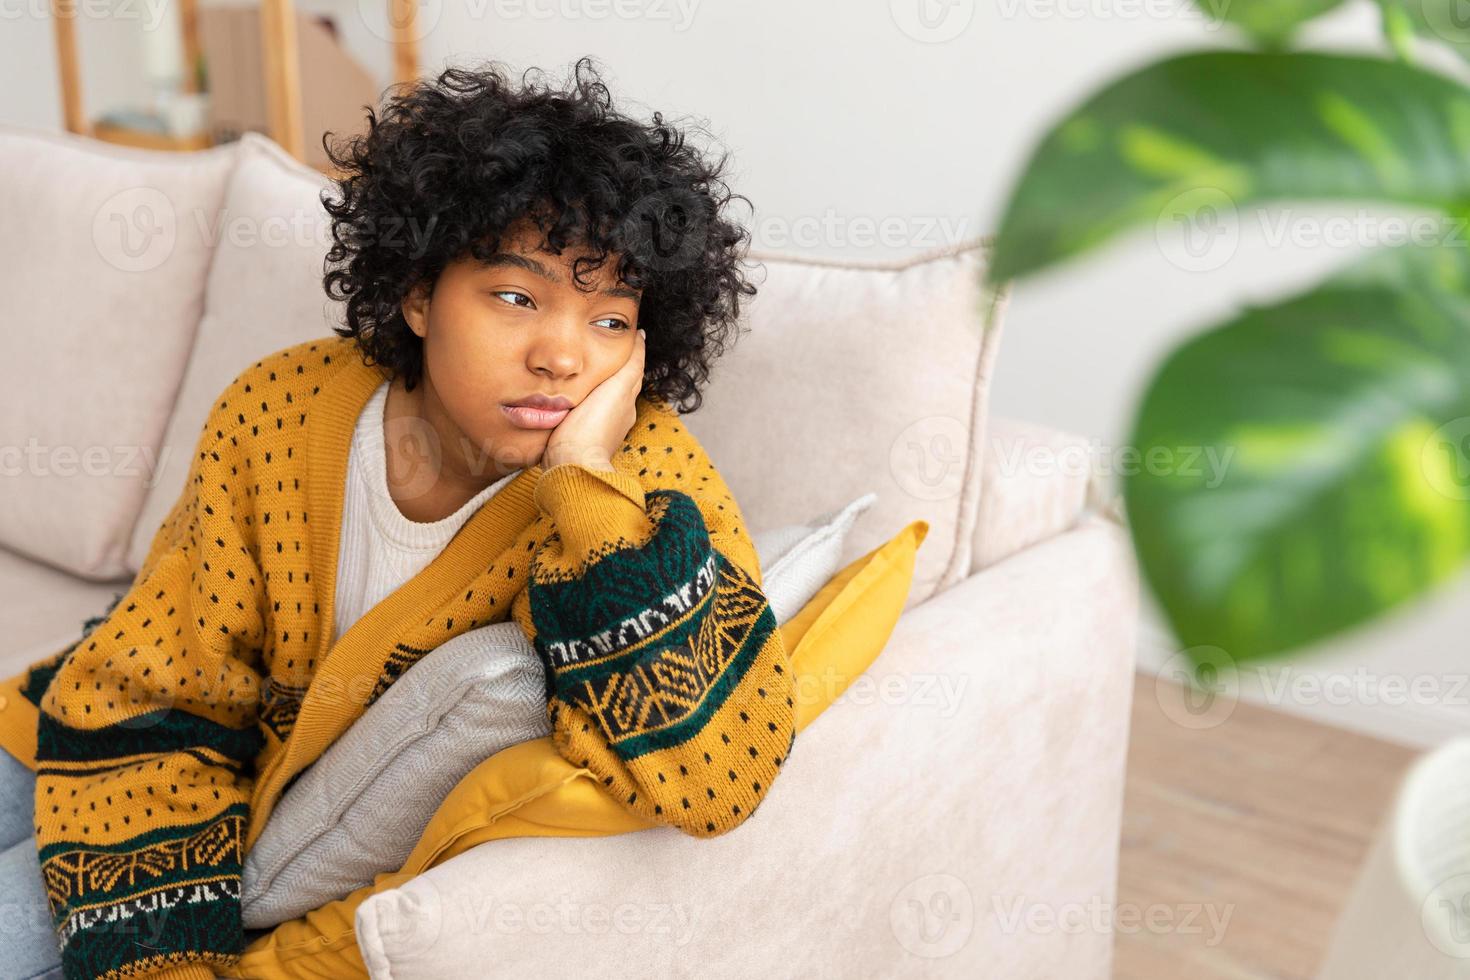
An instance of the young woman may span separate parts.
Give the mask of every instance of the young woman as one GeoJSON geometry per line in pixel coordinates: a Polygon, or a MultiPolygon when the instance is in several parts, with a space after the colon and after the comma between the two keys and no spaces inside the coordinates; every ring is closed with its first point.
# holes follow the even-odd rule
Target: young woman
{"type": "Polygon", "coordinates": [[[242,861],[286,787],[416,660],[458,634],[513,617],[531,638],[547,675],[543,709],[559,753],[598,774],[611,797],[640,816],[700,837],[723,834],[754,814],[794,743],[793,682],[742,513],[705,452],[681,422],[737,320],[740,296],[754,293],[739,269],[744,230],[727,220],[721,174],[655,113],[651,125],[620,116],[584,59],[566,90],[508,83],[497,69],[457,70],[399,92],[333,157],[340,169],[325,287],[346,305],[346,324],[335,335],[281,349],[246,367],[216,399],[198,439],[188,480],[129,590],[72,645],[0,686],[12,706],[0,724],[0,898],[35,909],[50,927],[0,931],[7,976],[206,978],[235,961],[247,941],[239,912],[242,861]]]}

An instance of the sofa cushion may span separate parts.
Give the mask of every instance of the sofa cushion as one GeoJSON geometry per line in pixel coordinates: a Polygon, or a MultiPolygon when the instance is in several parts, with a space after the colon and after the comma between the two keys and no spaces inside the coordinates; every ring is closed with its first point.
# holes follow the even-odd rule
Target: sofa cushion
{"type": "Polygon", "coordinates": [[[10,347],[0,363],[0,389],[7,393],[0,428],[6,506],[0,509],[0,544],[84,577],[107,580],[127,573],[126,551],[145,498],[156,479],[164,432],[199,322],[215,224],[235,150],[229,145],[192,153],[166,153],[125,148],[75,136],[0,126],[0,264],[6,273],[10,347]]]}
{"type": "MultiPolygon", "coordinates": [[[[462,778],[484,760],[514,744],[551,735],[545,712],[545,675],[539,657],[517,623],[503,622],[475,628],[441,645],[415,664],[289,787],[247,855],[243,871],[242,918],[247,929],[266,928],[307,913],[372,881],[376,874],[401,867],[439,805],[462,778]]],[[[780,624],[802,610],[838,571],[843,539],[875,496],[870,493],[807,524],[755,534],[764,590],[780,624]]]]}
{"type": "Polygon", "coordinates": [[[922,517],[933,531],[919,560],[910,607],[968,575],[980,496],[982,450],[991,373],[998,345],[1005,289],[986,290],[988,241],[978,240],[926,253],[902,263],[861,265],[753,251],[749,256],[766,267],[757,295],[741,307],[744,333],[714,365],[703,407],[686,415],[688,425],[719,465],[744,512],[760,527],[795,523],[815,507],[832,507],[869,489],[879,493],[870,517],[847,539],[845,560],[879,545],[884,531],[922,517]],[[772,438],[780,453],[780,479],[771,479],[772,438]]]}
{"type": "Polygon", "coordinates": [[[318,195],[333,186],[328,178],[290,158],[278,145],[260,134],[246,133],[239,142],[238,162],[225,188],[216,231],[218,242],[203,294],[203,315],[163,440],[169,450],[139,517],[127,555],[128,569],[139,570],[153,537],[185,485],[192,451],[215,396],[247,365],[269,353],[297,343],[329,335],[333,325],[341,322],[341,304],[328,299],[322,285],[323,259],[330,242],[330,223],[318,195]]]}
{"type": "Polygon", "coordinates": [[[1084,437],[1027,422],[993,416],[988,427],[984,457],[980,509],[974,532],[971,567],[974,572],[996,563],[1025,548],[1066,531],[1077,523],[1089,506],[1105,507],[1103,476],[1093,448],[1084,437]]]}

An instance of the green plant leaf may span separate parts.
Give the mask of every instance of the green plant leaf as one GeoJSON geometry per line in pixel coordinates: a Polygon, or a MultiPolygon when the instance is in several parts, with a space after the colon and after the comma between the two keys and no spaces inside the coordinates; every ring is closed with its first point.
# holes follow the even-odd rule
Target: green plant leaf
{"type": "Polygon", "coordinates": [[[1449,79],[1400,62],[1349,56],[1300,53],[1209,52],[1184,55],[1150,66],[1112,83],[1053,128],[1034,152],[1005,209],[990,275],[996,281],[1022,276],[1095,247],[1127,228],[1152,224],[1161,236],[1178,234],[1177,223],[1194,221],[1205,209],[1228,210],[1279,200],[1367,200],[1403,203],[1461,213],[1470,199],[1470,92],[1449,79]]]}
{"type": "Polygon", "coordinates": [[[1342,0],[1195,0],[1195,6],[1215,21],[1235,24],[1263,45],[1270,47],[1284,44],[1300,25],[1341,5],[1342,0]]]}
{"type": "Polygon", "coordinates": [[[1461,237],[1457,246],[1389,249],[1306,294],[1271,306],[1255,308],[1183,345],[1166,360],[1147,389],[1130,442],[1138,454],[1125,472],[1124,496],[1141,568],[1180,641],[1197,662],[1244,662],[1290,650],[1374,617],[1459,571],[1470,552],[1470,245],[1461,237]]]}

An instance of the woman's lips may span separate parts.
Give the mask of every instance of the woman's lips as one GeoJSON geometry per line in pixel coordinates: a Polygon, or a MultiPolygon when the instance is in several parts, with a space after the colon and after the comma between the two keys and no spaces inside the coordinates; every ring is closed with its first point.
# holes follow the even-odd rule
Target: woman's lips
{"type": "Polygon", "coordinates": [[[546,410],[523,406],[501,405],[502,410],[512,423],[520,428],[541,430],[555,428],[566,416],[571,409],[546,410]]]}

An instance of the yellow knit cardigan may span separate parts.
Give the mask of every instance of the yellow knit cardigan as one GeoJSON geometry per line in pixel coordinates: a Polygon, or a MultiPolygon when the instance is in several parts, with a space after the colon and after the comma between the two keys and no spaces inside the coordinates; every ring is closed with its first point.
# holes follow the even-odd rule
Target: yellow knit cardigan
{"type": "Polygon", "coordinates": [[[237,960],[245,944],[239,909],[242,861],[286,787],[413,663],[440,644],[476,626],[513,617],[533,641],[547,671],[547,710],[557,752],[600,776],[609,793],[635,815],[700,837],[722,834],[752,816],[794,745],[793,675],[760,583],[757,555],[738,506],[705,452],[668,404],[640,396],[636,423],[607,472],[572,464],[527,468],[481,506],[435,559],[338,637],[332,635],[335,570],[350,438],[363,405],[387,374],[362,359],[352,340],[333,336],[281,349],[244,370],[217,398],[198,440],[185,488],[159,530],[129,591],[80,640],[0,684],[0,745],[36,770],[36,837],[66,976],[202,978],[237,960]]]}

